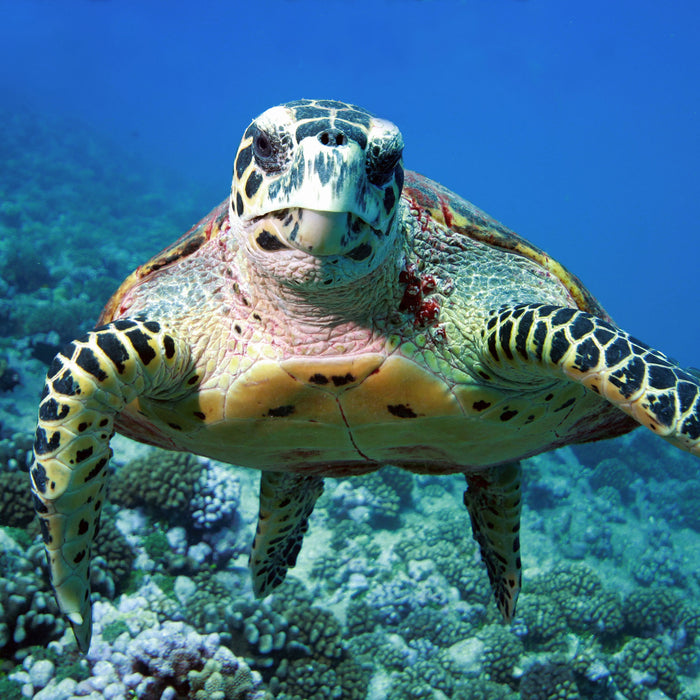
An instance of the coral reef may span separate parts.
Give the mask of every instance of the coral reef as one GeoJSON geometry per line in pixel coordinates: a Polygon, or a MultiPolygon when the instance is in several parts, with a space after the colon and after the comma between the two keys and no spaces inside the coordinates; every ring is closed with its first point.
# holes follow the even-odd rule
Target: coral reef
{"type": "Polygon", "coordinates": [[[482,679],[475,679],[457,686],[452,696],[452,700],[518,700],[520,695],[512,690],[508,687],[482,679]]]}
{"type": "Polygon", "coordinates": [[[660,486],[666,494],[661,511],[668,521],[679,527],[688,527],[696,532],[700,532],[700,505],[696,496],[700,487],[700,479],[696,476],[684,475],[684,479],[665,479],[660,486]]]}
{"type": "Polygon", "coordinates": [[[59,334],[55,349],[90,329],[108,296],[116,289],[125,275],[197,220],[205,204],[197,205],[190,191],[172,197],[172,188],[161,173],[156,177],[154,169],[121,151],[114,153],[114,147],[93,134],[54,119],[49,120],[26,111],[3,109],[0,115],[4,127],[0,142],[4,165],[0,177],[0,319],[2,335],[29,336],[52,329],[59,334]],[[39,254],[37,240],[55,254],[48,256],[39,254]],[[127,245],[113,245],[123,239],[127,245]],[[137,235],[147,229],[148,236],[137,235]]]}
{"type": "Polygon", "coordinates": [[[168,574],[193,573],[205,563],[223,567],[231,558],[250,548],[249,538],[240,539],[239,527],[243,524],[240,514],[241,490],[240,481],[228,466],[198,458],[190,454],[157,450],[144,457],[134,459],[116,471],[110,482],[109,497],[114,504],[128,508],[137,508],[160,522],[149,530],[143,541],[145,551],[153,563],[168,574]],[[163,522],[173,526],[167,532],[161,529],[163,522]]]}
{"type": "MultiPolygon", "coordinates": [[[[186,623],[167,620],[161,623],[148,609],[149,604],[144,597],[123,599],[117,609],[108,602],[97,602],[94,607],[95,617],[94,641],[87,656],[90,669],[80,680],[80,674],[72,673],[73,681],[68,698],[104,698],[114,700],[136,697],[146,700],[204,700],[273,700],[262,684],[260,676],[221,643],[217,634],[201,635],[186,623]]],[[[58,688],[65,678],[62,673],[48,675],[42,691],[46,699],[60,697],[58,688]]],[[[68,652],[73,645],[67,634],[56,645],[55,659],[68,652]]]]}
{"type": "Polygon", "coordinates": [[[0,472],[0,524],[16,528],[24,528],[34,519],[34,509],[29,486],[29,476],[23,472],[0,472]]]}
{"type": "Polygon", "coordinates": [[[227,696],[236,700],[249,700],[255,685],[252,672],[224,647],[218,645],[217,636],[203,637],[190,630],[184,623],[167,621],[158,628],[145,630],[135,637],[127,647],[126,654],[133,669],[128,681],[139,698],[162,698],[165,688],[172,688],[177,695],[195,697],[199,691],[201,697],[206,683],[218,682],[220,693],[224,686],[235,693],[227,696]],[[213,673],[218,674],[218,679],[212,680],[213,673]],[[207,663],[213,661],[209,668],[205,671],[207,663]]]}
{"type": "Polygon", "coordinates": [[[482,665],[484,678],[499,683],[515,687],[517,683],[515,671],[524,650],[522,642],[509,629],[497,624],[484,627],[477,633],[477,637],[483,645],[482,665]]]}
{"type": "Polygon", "coordinates": [[[90,566],[91,586],[93,591],[113,598],[123,591],[132,572],[135,558],[133,550],[117,526],[110,508],[105,508],[102,514],[99,532],[94,541],[92,551],[93,558],[90,566]]]}
{"type": "Polygon", "coordinates": [[[411,612],[431,608],[441,608],[448,603],[448,594],[442,582],[435,573],[421,579],[413,578],[406,574],[399,574],[385,583],[373,587],[368,590],[363,599],[374,611],[374,616],[377,621],[389,626],[397,626],[403,622],[411,612]]]}
{"type": "MultiPolygon", "coordinates": [[[[311,604],[306,591],[299,584],[291,589],[272,597],[271,613],[279,615],[277,627],[281,626],[279,621],[283,619],[286,628],[284,645],[281,645],[282,635],[278,632],[275,636],[267,632],[269,641],[265,645],[280,648],[281,654],[269,680],[269,686],[274,695],[284,700],[320,699],[331,697],[339,697],[357,700],[364,698],[368,679],[367,674],[353,657],[344,640],[345,634],[341,625],[331,612],[311,604]]],[[[263,635],[258,635],[258,649],[262,651],[263,635]]]]}
{"type": "Polygon", "coordinates": [[[535,663],[525,672],[520,682],[520,696],[522,700],[579,700],[580,696],[574,677],[574,672],[566,662],[549,662],[547,663],[535,663]]]}
{"type": "Polygon", "coordinates": [[[195,485],[203,472],[204,464],[192,454],[157,450],[145,457],[135,459],[120,468],[110,481],[109,498],[112,503],[131,508],[141,507],[158,517],[162,517],[170,521],[181,521],[183,512],[188,512],[194,493],[195,485]]]}
{"type": "Polygon", "coordinates": [[[437,697],[452,697],[455,685],[455,680],[451,672],[449,660],[443,655],[438,654],[429,659],[418,658],[414,664],[405,668],[402,672],[395,675],[387,700],[431,700],[437,697]]]}
{"type": "Polygon", "coordinates": [[[334,491],[330,499],[333,518],[339,519],[347,518],[359,523],[367,523],[375,527],[394,529],[399,525],[401,508],[410,505],[414,478],[408,473],[389,466],[378,471],[355,478],[351,481],[342,481],[334,491]]]}
{"type": "Polygon", "coordinates": [[[664,588],[653,588],[649,589],[637,589],[631,592],[625,599],[624,613],[625,623],[629,631],[638,636],[652,636],[666,632],[677,626],[680,619],[684,617],[686,613],[685,607],[678,594],[672,590],[664,588]]]}
{"type": "Polygon", "coordinates": [[[253,697],[256,684],[254,677],[247,665],[243,664],[231,657],[220,653],[220,660],[214,657],[207,659],[201,671],[190,670],[187,675],[189,688],[188,697],[192,700],[246,700],[253,697]]]}
{"type": "Polygon", "coordinates": [[[27,471],[33,459],[33,455],[32,451],[34,438],[32,434],[15,432],[7,437],[0,438],[0,472],[27,471]]]}
{"type": "Polygon", "coordinates": [[[595,632],[604,637],[611,637],[621,633],[623,625],[622,603],[615,594],[604,590],[602,583],[593,570],[584,563],[560,564],[545,575],[536,577],[531,583],[531,590],[539,595],[542,608],[553,605],[566,622],[569,629],[585,632],[595,632]]]}
{"type": "Polygon", "coordinates": [[[58,700],[126,700],[133,697],[186,700],[446,699],[461,700],[580,698],[587,700],[697,700],[700,686],[700,578],[695,565],[700,547],[700,485],[696,461],[641,431],[615,441],[576,446],[524,462],[523,550],[524,585],[513,625],[501,623],[462,501],[463,479],[411,474],[391,467],[357,478],[328,481],[312,517],[297,569],[271,597],[254,600],[246,566],[258,503],[247,475],[221,464],[174,452],[117,450],[127,464],[116,463],[91,566],[95,619],[94,643],[82,659],[49,591],[26,482],[33,440],[32,429],[44,368],[62,344],[88,328],[124,276],[198,217],[200,206],[187,213],[189,195],[157,187],[144,196],[144,177],[98,141],[84,140],[32,118],[2,113],[0,192],[0,599],[0,696],[58,700]],[[39,256],[36,241],[41,239],[56,254],[39,256]]]}
{"type": "Polygon", "coordinates": [[[650,691],[657,689],[664,693],[667,697],[676,698],[680,691],[680,686],[677,667],[660,642],[653,639],[642,639],[634,638],[629,641],[613,659],[613,676],[618,688],[627,699],[634,700],[646,700],[651,698],[650,691]]]}
{"type": "Polygon", "coordinates": [[[35,543],[26,551],[4,534],[0,556],[0,658],[11,659],[23,648],[35,645],[45,645],[62,634],[66,625],[50,592],[46,590],[45,580],[41,574],[40,564],[44,559],[42,543],[35,543]]]}
{"type": "Polygon", "coordinates": [[[593,470],[589,480],[591,485],[596,491],[606,487],[613,489],[619,493],[623,502],[628,502],[632,494],[630,487],[634,478],[634,475],[630,467],[624,462],[615,458],[606,458],[599,462],[593,470]]]}
{"type": "Polygon", "coordinates": [[[231,469],[207,460],[198,478],[194,483],[192,496],[189,502],[189,507],[192,513],[193,522],[195,527],[206,530],[211,530],[234,525],[240,504],[241,488],[239,480],[231,473],[231,469]]]}
{"type": "Polygon", "coordinates": [[[558,604],[547,595],[532,594],[524,597],[518,608],[516,628],[520,638],[528,649],[543,648],[549,650],[556,650],[566,643],[565,638],[569,631],[566,618],[562,615],[558,604]]]}

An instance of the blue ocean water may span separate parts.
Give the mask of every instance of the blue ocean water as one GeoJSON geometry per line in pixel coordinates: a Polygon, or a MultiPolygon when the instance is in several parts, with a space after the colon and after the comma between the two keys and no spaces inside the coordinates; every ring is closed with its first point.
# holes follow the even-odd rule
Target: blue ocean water
{"type": "MultiPolygon", "coordinates": [[[[566,3],[553,0],[292,0],[190,3],[179,0],[0,0],[0,374],[11,386],[0,386],[0,471],[16,472],[30,446],[39,388],[31,388],[56,345],[90,328],[105,299],[131,269],[165,246],[227,195],[235,150],[249,120],[270,106],[304,96],[351,101],[399,124],[405,138],[405,165],[446,185],[542,248],[580,277],[621,327],[688,366],[700,366],[700,327],[697,322],[700,202],[696,175],[700,154],[700,9],[692,0],[566,3]]],[[[440,539],[466,519],[459,486],[417,477],[410,497],[397,475],[330,489],[310,529],[311,544],[300,564],[323,612],[318,623],[337,644],[316,670],[332,667],[345,698],[364,697],[359,687],[371,676],[337,671],[340,658],[382,657],[372,679],[371,698],[543,697],[533,656],[547,655],[546,682],[577,685],[581,697],[607,697],[612,676],[629,698],[695,698],[699,685],[698,540],[697,461],[641,434],[634,437],[532,460],[526,470],[525,571],[533,584],[513,632],[501,639],[475,549],[464,545],[470,572],[448,563],[440,539]],[[482,649],[494,647],[531,665],[502,668],[482,649]],[[570,586],[569,609],[545,573],[561,565],[556,586],[570,586]],[[677,664],[667,678],[652,680],[665,653],[677,664]],[[473,695],[459,685],[459,675],[489,683],[473,695]],[[336,617],[354,643],[341,652],[336,617]],[[458,602],[445,596],[444,580],[461,593],[458,602]],[[430,676],[433,695],[423,694],[430,676]]],[[[145,552],[201,553],[203,568],[242,557],[254,524],[244,516],[225,514],[237,539],[214,538],[207,529],[225,507],[256,492],[247,475],[228,483],[218,467],[206,464],[196,514],[203,524],[194,543],[185,518],[158,510],[120,521],[142,558],[133,568],[151,573],[145,552]],[[168,540],[146,540],[144,533],[155,521],[168,524],[168,540]]],[[[223,607],[212,614],[249,641],[245,655],[282,700],[290,700],[281,666],[298,661],[306,630],[284,599],[268,608],[223,607]],[[279,642],[292,626],[302,629],[302,639],[279,642]]],[[[96,569],[98,646],[89,661],[92,666],[101,653],[122,672],[106,639],[125,631],[123,619],[109,607],[121,585],[109,561],[96,569]]],[[[141,599],[126,597],[122,614],[146,620],[131,636],[187,637],[170,606],[144,585],[141,599]]],[[[7,643],[0,623],[0,683],[30,645],[59,637],[60,630],[44,620],[7,643]]],[[[9,618],[8,566],[35,595],[36,550],[24,557],[4,538],[7,561],[0,561],[0,609],[9,618]]],[[[168,553],[168,570],[156,569],[154,581],[185,599],[196,574],[168,553]]],[[[167,677],[168,669],[148,659],[148,639],[128,648],[145,676],[167,677]]],[[[120,443],[114,462],[120,468],[140,454],[120,443]]],[[[200,631],[218,626],[192,602],[200,631]]],[[[171,697],[160,685],[139,697],[171,697]]],[[[331,682],[317,697],[336,697],[331,682]]],[[[200,656],[215,653],[197,639],[200,656]]],[[[69,692],[87,696],[89,684],[69,692]]],[[[85,678],[85,665],[68,675],[85,678]]]]}
{"type": "Polygon", "coordinates": [[[301,97],[328,97],[354,102],[397,123],[405,134],[407,166],[444,183],[559,259],[586,282],[621,326],[686,364],[696,364],[700,330],[692,320],[697,298],[698,247],[696,229],[700,214],[696,169],[700,154],[698,123],[700,60],[697,50],[700,12],[692,0],[663,5],[653,0],[573,3],[539,0],[401,1],[397,0],[209,2],[3,0],[0,5],[0,93],[3,106],[28,105],[42,113],[66,115],[114,138],[122,146],[205,187],[212,204],[226,195],[236,143],[249,120],[269,106],[301,97]]]}

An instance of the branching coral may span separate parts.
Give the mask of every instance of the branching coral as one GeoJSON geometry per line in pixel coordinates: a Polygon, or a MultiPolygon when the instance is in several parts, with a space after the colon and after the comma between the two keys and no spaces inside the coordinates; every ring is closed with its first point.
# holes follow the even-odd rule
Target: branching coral
{"type": "Polygon", "coordinates": [[[0,561],[0,657],[11,658],[19,648],[32,645],[46,645],[50,640],[59,638],[65,628],[65,623],[59,614],[53,596],[46,591],[46,587],[37,564],[43,557],[42,547],[37,542],[24,554],[17,549],[11,550],[6,548],[0,561]]]}
{"type": "Polygon", "coordinates": [[[465,638],[473,631],[472,626],[460,620],[454,612],[432,608],[412,610],[398,627],[398,631],[405,639],[424,638],[439,647],[446,647],[465,638]]]}
{"type": "Polygon", "coordinates": [[[0,471],[28,471],[33,459],[33,453],[32,451],[34,439],[32,434],[18,432],[4,438],[0,439],[0,471]]]}
{"type": "Polygon", "coordinates": [[[483,656],[483,662],[484,678],[498,683],[515,685],[515,670],[523,651],[522,642],[510,631],[499,624],[495,624],[482,628],[476,636],[484,643],[483,656]]]}
{"type": "Polygon", "coordinates": [[[622,629],[622,605],[616,594],[605,591],[599,578],[589,567],[581,563],[559,565],[546,574],[538,576],[531,582],[530,590],[556,607],[570,629],[581,632],[593,632],[597,634],[612,637],[620,633],[622,629]]]}
{"type": "Polygon", "coordinates": [[[387,700],[432,700],[437,697],[451,697],[455,684],[455,679],[448,659],[441,654],[429,660],[420,658],[414,663],[405,668],[401,673],[395,675],[389,695],[387,700]]]}
{"type": "Polygon", "coordinates": [[[198,458],[191,454],[156,450],[145,457],[133,460],[117,471],[111,480],[109,492],[109,501],[128,507],[142,507],[152,514],[174,520],[181,520],[183,512],[188,512],[196,483],[200,477],[204,466],[198,458]]]}
{"type": "Polygon", "coordinates": [[[566,662],[547,662],[533,664],[525,673],[520,683],[520,695],[522,700],[579,700],[580,696],[575,680],[573,671],[566,662]]]}
{"type": "Polygon", "coordinates": [[[624,502],[628,502],[630,498],[631,494],[630,486],[634,478],[634,474],[628,465],[624,462],[616,458],[606,458],[599,462],[590,475],[590,481],[591,485],[596,491],[606,487],[615,489],[620,495],[624,502]]]}
{"type": "Polygon", "coordinates": [[[532,594],[523,597],[519,604],[517,614],[518,621],[522,623],[523,629],[520,637],[528,649],[543,648],[550,650],[556,649],[565,644],[565,636],[568,631],[566,619],[562,616],[558,605],[547,596],[532,594]]]}
{"type": "Polygon", "coordinates": [[[111,598],[122,592],[132,571],[134,559],[134,552],[116,525],[109,508],[105,510],[102,515],[100,528],[93,544],[93,559],[90,570],[92,590],[111,598]]]}
{"type": "Polygon", "coordinates": [[[646,639],[632,638],[613,659],[613,677],[618,688],[627,699],[634,700],[647,700],[652,697],[649,692],[656,689],[662,691],[667,697],[676,698],[680,690],[680,684],[677,676],[678,670],[675,664],[660,642],[654,639],[646,639]]]}
{"type": "Polygon", "coordinates": [[[229,525],[234,522],[240,505],[241,486],[239,481],[231,472],[230,468],[207,461],[206,465],[193,485],[193,494],[189,504],[195,526],[205,530],[210,530],[229,525]]]}
{"type": "MultiPolygon", "coordinates": [[[[255,679],[249,667],[234,657],[220,653],[218,658],[207,659],[201,671],[194,670],[188,671],[187,678],[189,686],[188,700],[250,700],[254,697],[262,698],[262,694],[254,691],[259,684],[255,679]]],[[[266,699],[268,697],[267,693],[263,693],[266,699]]]]}
{"type": "Polygon", "coordinates": [[[34,509],[29,488],[29,478],[27,473],[17,471],[0,473],[0,525],[21,528],[25,527],[34,519],[34,509]]]}

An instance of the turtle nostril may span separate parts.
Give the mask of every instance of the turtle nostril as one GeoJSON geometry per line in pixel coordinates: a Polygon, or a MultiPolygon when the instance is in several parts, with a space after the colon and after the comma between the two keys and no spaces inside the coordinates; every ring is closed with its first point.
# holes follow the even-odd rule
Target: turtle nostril
{"type": "Polygon", "coordinates": [[[326,146],[343,146],[347,141],[345,134],[343,132],[336,129],[330,129],[322,132],[318,135],[318,138],[321,143],[326,146]]]}

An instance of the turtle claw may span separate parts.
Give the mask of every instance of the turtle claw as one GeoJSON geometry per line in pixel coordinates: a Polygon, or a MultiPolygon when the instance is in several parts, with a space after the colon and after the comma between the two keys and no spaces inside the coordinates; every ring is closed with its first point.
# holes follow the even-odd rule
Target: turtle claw
{"type": "Polygon", "coordinates": [[[65,615],[70,624],[75,637],[79,651],[85,654],[89,650],[92,633],[92,617],[90,607],[88,607],[86,617],[78,613],[69,613],[65,615]]]}

